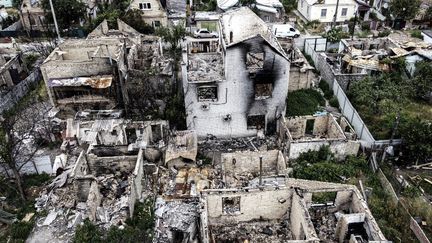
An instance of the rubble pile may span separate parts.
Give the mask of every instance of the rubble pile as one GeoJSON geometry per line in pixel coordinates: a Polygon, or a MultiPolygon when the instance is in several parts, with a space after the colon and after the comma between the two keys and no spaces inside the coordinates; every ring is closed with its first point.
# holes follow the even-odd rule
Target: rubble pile
{"type": "Polygon", "coordinates": [[[285,242],[292,239],[291,231],[290,231],[288,223],[288,219],[283,219],[282,221],[278,220],[273,222],[273,221],[245,222],[235,225],[212,225],[211,230],[217,242],[247,242],[245,241],[254,242],[270,242],[274,243],[279,242],[285,242]]]}
{"type": "Polygon", "coordinates": [[[185,200],[181,201],[165,201],[161,198],[158,198],[156,202],[156,209],[155,214],[157,218],[155,232],[154,242],[158,242],[162,243],[169,242],[174,242],[178,234],[183,236],[179,238],[184,238],[183,234],[184,235],[190,238],[194,238],[198,233],[198,221],[200,216],[199,207],[200,209],[198,200],[194,199],[185,200]]]}
{"type": "Polygon", "coordinates": [[[314,209],[312,207],[309,211],[311,215],[312,221],[320,239],[325,240],[329,242],[337,242],[336,233],[336,229],[337,221],[336,217],[333,213],[329,213],[327,209],[322,209],[318,208],[314,209]]]}
{"type": "Polygon", "coordinates": [[[277,138],[274,136],[269,136],[262,139],[257,137],[243,138],[217,139],[219,138],[209,134],[205,140],[199,141],[198,145],[199,151],[203,154],[210,151],[217,151],[228,152],[242,150],[248,150],[252,151],[257,150],[269,150],[277,148],[277,138]]]}

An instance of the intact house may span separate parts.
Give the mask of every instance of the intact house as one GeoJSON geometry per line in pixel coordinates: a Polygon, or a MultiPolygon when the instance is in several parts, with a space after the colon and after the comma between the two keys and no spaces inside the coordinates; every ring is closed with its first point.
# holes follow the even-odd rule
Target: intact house
{"type": "Polygon", "coordinates": [[[338,9],[336,19],[336,23],[342,23],[349,20],[350,18],[354,17],[357,10],[357,4],[355,0],[299,0],[297,8],[298,12],[308,21],[312,21],[317,20],[323,23],[329,23],[333,22],[337,4],[338,4],[338,9]]]}
{"type": "Polygon", "coordinates": [[[168,16],[166,11],[164,7],[160,1],[158,0],[132,0],[129,6],[129,9],[137,9],[141,11],[141,16],[145,23],[151,26],[156,28],[162,26],[167,26],[168,22],[168,16]]]}
{"type": "Polygon", "coordinates": [[[188,129],[196,131],[198,137],[204,137],[211,134],[217,137],[234,137],[253,136],[259,133],[275,134],[277,119],[285,115],[285,101],[288,93],[289,73],[290,64],[283,50],[264,22],[248,8],[244,7],[223,13],[219,21],[220,31],[220,39],[199,40],[189,39],[183,49],[182,76],[188,129]]]}
{"type": "Polygon", "coordinates": [[[307,116],[291,117],[280,119],[279,132],[279,140],[283,146],[285,154],[290,159],[295,159],[302,153],[309,151],[317,151],[323,146],[329,146],[330,150],[335,154],[338,159],[342,159],[348,155],[357,155],[360,147],[360,143],[357,139],[356,133],[347,120],[343,117],[336,119],[332,114],[321,114],[323,115],[307,116]]]}
{"type": "Polygon", "coordinates": [[[41,1],[37,0],[23,0],[21,5],[21,9],[19,12],[22,25],[25,31],[45,31],[47,28],[48,24],[45,19],[45,12],[42,8],[42,6],[41,1]]]}
{"type": "Polygon", "coordinates": [[[201,241],[210,243],[223,242],[308,242],[388,242],[381,231],[359,190],[355,186],[342,184],[294,179],[287,179],[284,185],[222,189],[209,189],[201,191],[202,200],[199,222],[201,241]],[[329,195],[328,199],[318,200],[323,195],[329,195]]]}

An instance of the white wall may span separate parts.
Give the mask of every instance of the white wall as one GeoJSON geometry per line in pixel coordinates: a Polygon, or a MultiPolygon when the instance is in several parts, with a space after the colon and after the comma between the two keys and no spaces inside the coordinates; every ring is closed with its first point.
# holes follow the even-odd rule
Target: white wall
{"type": "Polygon", "coordinates": [[[432,44],[432,37],[431,37],[427,35],[422,32],[421,34],[423,37],[423,41],[429,44],[432,44]]]}
{"type": "MultiPolygon", "coordinates": [[[[325,4],[320,4],[308,5],[307,0],[298,0],[298,11],[309,21],[318,20],[321,22],[329,23],[333,21],[334,14],[336,10],[336,1],[325,1],[325,4]],[[321,9],[327,9],[326,17],[321,17],[321,9]],[[307,10],[309,6],[309,11],[307,10]]],[[[356,11],[357,5],[354,1],[348,0],[340,0],[339,4],[337,16],[337,22],[343,22],[348,20],[354,16],[356,11]],[[347,12],[346,16],[342,16],[342,9],[347,7],[347,12]]]]}

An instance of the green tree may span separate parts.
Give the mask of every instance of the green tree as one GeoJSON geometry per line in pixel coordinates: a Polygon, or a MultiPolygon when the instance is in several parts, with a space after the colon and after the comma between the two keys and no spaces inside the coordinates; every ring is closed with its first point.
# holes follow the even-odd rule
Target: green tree
{"type": "Polygon", "coordinates": [[[432,66],[429,62],[423,61],[416,63],[416,68],[412,82],[415,88],[415,91],[417,98],[422,98],[426,97],[432,93],[432,66]]]}
{"type": "Polygon", "coordinates": [[[408,162],[425,163],[427,160],[432,159],[432,125],[430,121],[423,121],[418,118],[409,120],[406,124],[401,125],[400,131],[403,141],[402,152],[403,150],[403,157],[405,157],[408,162]]]}
{"type": "MultiPolygon", "coordinates": [[[[80,20],[85,18],[86,12],[86,5],[82,1],[78,0],[52,0],[59,28],[63,30],[69,28],[71,26],[79,24],[80,20]]],[[[46,16],[48,20],[52,23],[53,22],[50,5],[49,0],[42,0],[42,7],[46,12],[46,16]]]]}
{"type": "Polygon", "coordinates": [[[180,23],[171,28],[165,27],[159,27],[156,31],[157,35],[159,35],[166,42],[170,44],[170,51],[174,58],[178,55],[174,55],[180,50],[179,44],[186,34],[186,31],[182,23],[180,23]]]}
{"type": "Polygon", "coordinates": [[[392,0],[390,4],[390,12],[394,17],[396,19],[409,20],[414,18],[417,14],[420,8],[421,0],[392,0]]]}
{"type": "Polygon", "coordinates": [[[131,27],[144,34],[150,34],[154,32],[154,31],[153,27],[144,22],[144,21],[141,15],[141,10],[135,9],[127,11],[122,17],[119,18],[121,19],[126,23],[131,26],[131,27]]]}

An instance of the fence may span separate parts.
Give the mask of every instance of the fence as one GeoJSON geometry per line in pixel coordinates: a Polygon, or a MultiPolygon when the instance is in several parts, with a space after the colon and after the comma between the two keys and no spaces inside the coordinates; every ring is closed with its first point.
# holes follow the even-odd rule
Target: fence
{"type": "MultiPolygon", "coordinates": [[[[314,38],[312,39],[305,39],[304,48],[305,53],[309,55],[313,61],[316,69],[320,71],[321,77],[328,83],[334,94],[337,98],[343,115],[347,118],[355,130],[363,146],[378,148],[390,144],[390,140],[375,140],[373,136],[352,104],[347,97],[345,93],[348,86],[348,82],[361,79],[365,77],[365,74],[356,75],[358,74],[335,74],[331,65],[327,61],[325,55],[319,53],[326,51],[330,46],[325,38],[314,38]],[[344,88],[340,85],[344,85],[344,88]]],[[[394,139],[391,144],[400,144],[402,140],[398,139],[394,139]]]]}
{"type": "Polygon", "coordinates": [[[23,80],[12,88],[9,92],[4,95],[0,97],[0,114],[11,109],[12,108],[17,104],[19,100],[25,96],[31,89],[31,88],[36,86],[40,80],[41,78],[41,74],[39,68],[36,68],[27,78],[23,80]]]}

